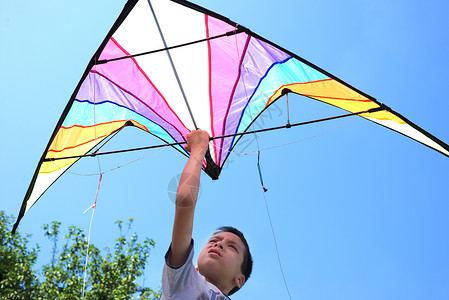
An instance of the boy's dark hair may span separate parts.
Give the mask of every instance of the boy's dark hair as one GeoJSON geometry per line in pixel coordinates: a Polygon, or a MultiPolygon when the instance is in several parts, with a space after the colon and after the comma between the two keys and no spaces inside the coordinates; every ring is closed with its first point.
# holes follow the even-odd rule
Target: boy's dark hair
{"type": "MultiPolygon", "coordinates": [[[[237,229],[233,227],[227,226],[223,226],[216,229],[220,232],[227,232],[232,233],[239,237],[245,246],[244,257],[243,261],[241,265],[241,269],[242,273],[245,277],[245,284],[251,274],[253,265],[253,261],[249,248],[249,246],[242,232],[241,232],[237,229]]],[[[229,293],[230,296],[240,289],[236,285],[229,293]]]]}

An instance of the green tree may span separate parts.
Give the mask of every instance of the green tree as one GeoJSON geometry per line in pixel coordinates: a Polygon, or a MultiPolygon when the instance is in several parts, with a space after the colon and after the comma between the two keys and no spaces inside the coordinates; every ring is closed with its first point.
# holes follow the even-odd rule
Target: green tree
{"type": "Polygon", "coordinates": [[[38,250],[37,247],[29,250],[27,246],[29,236],[22,237],[19,232],[12,236],[11,231],[13,219],[11,216],[7,216],[4,211],[0,211],[0,299],[35,299],[38,292],[38,279],[31,267],[36,263],[38,250]]]}
{"type": "Polygon", "coordinates": [[[36,263],[37,249],[27,250],[26,245],[29,241],[16,233],[13,237],[10,233],[11,220],[3,216],[0,221],[2,225],[2,255],[0,259],[1,270],[0,275],[0,297],[7,299],[81,299],[84,294],[84,299],[160,299],[162,292],[138,285],[137,280],[143,273],[151,250],[155,244],[153,240],[146,238],[143,243],[139,243],[137,233],[127,236],[132,227],[133,219],[131,218],[126,224],[126,233],[122,231],[123,221],[117,221],[119,235],[112,250],[106,247],[103,252],[93,245],[89,245],[88,261],[86,265],[86,257],[88,246],[87,238],[83,230],[73,226],[68,228],[68,232],[64,237],[62,246],[58,245],[60,241],[60,222],[54,222],[50,225],[44,225],[44,234],[53,244],[51,261],[42,267],[40,271],[34,271],[30,268],[36,263]],[[3,253],[17,252],[9,264],[4,269],[4,257],[3,253]],[[3,272],[15,273],[16,277],[11,280],[4,279],[3,272]],[[10,237],[11,242],[3,247],[3,233],[10,237]],[[8,285],[8,290],[2,288],[8,285]]]}

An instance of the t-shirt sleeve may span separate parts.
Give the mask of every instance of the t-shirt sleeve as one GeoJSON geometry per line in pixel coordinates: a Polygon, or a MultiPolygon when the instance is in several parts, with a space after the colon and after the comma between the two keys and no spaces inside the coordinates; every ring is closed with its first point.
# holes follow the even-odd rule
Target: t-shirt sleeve
{"type": "Polygon", "coordinates": [[[189,254],[187,259],[182,265],[174,267],[169,264],[169,257],[171,250],[171,245],[169,248],[165,256],[165,264],[163,269],[162,284],[163,291],[168,295],[172,295],[180,292],[185,290],[187,286],[191,286],[192,281],[196,274],[191,274],[196,271],[192,263],[194,254],[193,251],[193,247],[194,243],[192,238],[190,245],[189,254]]]}
{"type": "Polygon", "coordinates": [[[163,294],[161,299],[199,299],[230,300],[227,296],[222,293],[216,286],[206,281],[204,277],[197,271],[193,264],[193,259],[194,253],[193,249],[194,243],[192,238],[190,245],[189,253],[185,262],[179,266],[170,266],[169,261],[169,257],[171,250],[171,246],[168,250],[165,256],[165,262],[163,270],[162,283],[162,288],[163,294]]]}

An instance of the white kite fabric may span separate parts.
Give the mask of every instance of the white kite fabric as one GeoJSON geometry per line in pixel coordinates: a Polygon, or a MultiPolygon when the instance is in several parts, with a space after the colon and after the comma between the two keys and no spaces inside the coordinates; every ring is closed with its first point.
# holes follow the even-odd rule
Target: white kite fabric
{"type": "Polygon", "coordinates": [[[188,156],[183,143],[188,132],[198,128],[208,131],[212,139],[202,168],[212,179],[217,179],[229,153],[258,116],[285,94],[294,93],[341,108],[353,115],[357,115],[396,131],[444,154],[449,157],[449,146],[375,99],[300,57],[220,15],[189,2],[177,0],[132,0],[127,3],[117,20],[94,55],[68,103],[42,156],[25,197],[14,230],[23,216],[52,184],[77,161],[109,137],[126,126],[134,126],[157,137],[165,144],[170,144],[181,153],[188,156]]]}

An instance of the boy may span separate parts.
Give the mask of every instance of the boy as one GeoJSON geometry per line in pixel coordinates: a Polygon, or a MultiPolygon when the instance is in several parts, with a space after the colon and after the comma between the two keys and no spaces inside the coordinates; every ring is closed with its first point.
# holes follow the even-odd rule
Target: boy
{"type": "Polygon", "coordinates": [[[187,141],[186,150],[190,152],[190,156],[181,176],[176,197],[176,206],[171,245],[165,257],[166,261],[163,272],[162,285],[163,292],[162,300],[181,299],[185,300],[194,299],[216,300],[229,299],[228,296],[240,289],[249,277],[252,269],[252,260],[247,243],[242,233],[233,227],[220,227],[218,233],[216,231],[198,256],[198,269],[196,270],[192,263],[193,255],[193,243],[192,234],[194,214],[198,193],[201,168],[205,154],[208,148],[209,136],[207,132],[196,129],[187,135],[187,141]]]}

